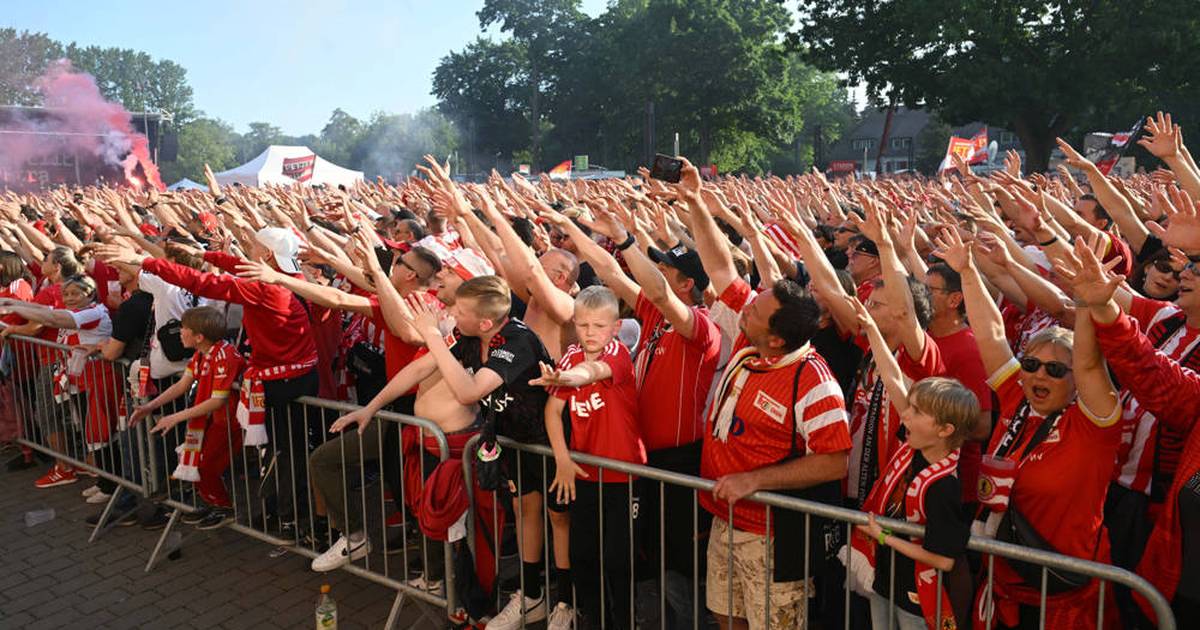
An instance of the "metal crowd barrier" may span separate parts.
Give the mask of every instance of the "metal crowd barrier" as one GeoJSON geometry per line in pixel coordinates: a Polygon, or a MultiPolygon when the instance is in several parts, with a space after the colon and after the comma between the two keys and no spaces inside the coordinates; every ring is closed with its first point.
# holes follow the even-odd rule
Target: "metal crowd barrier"
{"type": "MultiPolygon", "coordinates": [[[[354,509],[372,549],[365,557],[340,568],[398,592],[385,627],[393,628],[406,601],[415,602],[422,616],[436,626],[443,625],[445,617],[433,612],[433,607],[449,614],[456,608],[450,547],[443,546],[441,557],[433,557],[435,547],[418,531],[415,514],[408,510],[408,490],[402,479],[389,498],[383,468],[385,458],[394,457],[402,474],[408,457],[397,438],[394,450],[384,448],[389,425],[415,427],[422,445],[428,435],[437,443],[439,463],[450,456],[445,434],[430,420],[385,411],[377,414],[366,430],[378,447],[367,453],[360,439],[349,450],[340,435],[328,433],[328,426],[341,414],[360,408],[356,405],[305,396],[298,399],[282,422],[269,416],[266,420],[271,441],[263,447],[233,448],[233,430],[224,435],[234,456],[230,461],[229,488],[234,518],[227,528],[278,547],[280,551],[315,558],[335,542],[331,523],[321,521],[309,469],[309,457],[320,446],[338,439],[343,497],[341,511],[348,518],[354,509]],[[409,585],[418,561],[417,575],[430,575],[430,563],[438,563],[443,573],[440,588],[430,590],[409,585]],[[391,528],[385,520],[393,511],[393,502],[401,517],[391,528]],[[303,458],[295,457],[299,445],[307,448],[303,458]]],[[[163,504],[173,509],[168,526],[163,530],[145,569],[150,571],[168,546],[166,542],[181,515],[201,509],[201,502],[191,484],[166,477],[163,504]]],[[[167,462],[174,447],[184,439],[185,424],[176,426],[173,435],[150,434],[150,450],[167,462]]],[[[431,471],[422,458],[422,482],[431,471]]]]}
{"type": "MultiPolygon", "coordinates": [[[[89,539],[94,542],[107,528],[136,508],[114,515],[123,491],[173,508],[167,524],[156,544],[145,569],[150,572],[168,546],[167,541],[183,514],[195,512],[201,504],[190,484],[170,478],[175,446],[183,442],[186,422],[161,438],[147,430],[164,410],[129,428],[120,422],[133,408],[127,363],[80,357],[78,348],[15,335],[7,339],[0,364],[14,387],[22,430],[17,442],[117,485],[89,539]],[[111,415],[110,437],[88,418],[90,411],[111,415]],[[74,381],[55,380],[68,367],[78,375],[74,381]]],[[[423,446],[426,435],[436,441],[439,463],[451,455],[445,434],[430,420],[382,411],[366,429],[375,432],[375,453],[366,453],[360,440],[348,459],[344,441],[339,450],[344,515],[358,510],[373,552],[341,569],[397,591],[386,627],[395,627],[401,609],[410,599],[435,627],[445,623],[433,607],[452,615],[457,609],[450,545],[441,545],[441,558],[416,527],[403,480],[388,500],[383,462],[394,457],[402,472],[408,457],[397,439],[394,454],[385,436],[389,425],[414,427],[423,446]],[[410,585],[412,562],[419,558],[419,574],[428,576],[431,561],[443,565],[442,590],[430,590],[410,585]],[[397,527],[386,527],[390,501],[401,512],[397,527]]],[[[233,430],[224,435],[232,456],[226,475],[234,512],[229,529],[312,559],[334,540],[328,527],[318,528],[317,507],[307,466],[310,451],[337,437],[326,430],[334,418],[358,406],[304,396],[289,408],[286,419],[268,428],[272,441],[264,447],[233,448],[233,430]],[[304,458],[297,458],[296,446],[305,448],[304,458]]],[[[667,628],[669,597],[673,610],[690,609],[691,628],[705,625],[704,584],[699,568],[707,553],[706,532],[699,531],[699,492],[711,491],[715,482],[694,476],[572,452],[571,459],[600,469],[629,474],[630,514],[635,513],[635,482],[659,495],[657,514],[639,514],[639,518],[658,518],[658,534],[657,611],[660,627],[667,628]],[[667,538],[690,533],[671,531],[662,498],[669,487],[688,489],[691,495],[691,514],[670,514],[671,521],[691,520],[692,573],[690,594],[669,587],[665,559],[667,538]]],[[[1177,628],[1168,602],[1144,578],[1118,567],[973,536],[967,548],[985,555],[985,588],[992,586],[995,556],[1041,566],[1039,626],[1044,628],[1049,569],[1066,570],[1127,587],[1145,597],[1155,612],[1161,630],[1177,628]]],[[[836,521],[850,540],[854,525],[867,523],[866,513],[768,492],[757,492],[744,499],[765,505],[768,528],[778,509],[805,514],[804,542],[810,541],[813,517],[836,521]]],[[[547,496],[549,447],[519,443],[500,437],[501,447],[538,455],[543,469],[543,498],[547,496]]],[[[634,544],[630,543],[629,627],[638,627],[639,603],[634,544]]],[[[544,593],[550,593],[551,533],[548,510],[542,509],[544,593]]],[[[901,534],[921,536],[923,527],[879,517],[879,524],[901,534]]],[[[464,447],[464,479],[472,480],[477,437],[464,447]]],[[[849,578],[842,593],[844,628],[851,628],[849,578]]],[[[493,527],[497,584],[501,571],[501,533],[493,527]]],[[[1100,588],[1097,627],[1104,627],[1106,588],[1100,588]]],[[[599,537],[601,590],[605,579],[603,527],[599,537]]],[[[469,547],[474,551],[475,513],[467,519],[469,547]]],[[[602,591],[600,628],[608,626],[602,591]]],[[[429,475],[428,465],[422,456],[421,479],[429,475]]],[[[628,536],[635,541],[634,521],[630,517],[628,536]]],[[[516,472],[517,496],[522,495],[520,472],[516,472]]],[[[522,507],[517,503],[514,516],[520,521],[522,507]]],[[[769,588],[763,607],[770,612],[769,588]]],[[[764,561],[769,572],[772,557],[767,553],[764,561]]],[[[733,553],[727,559],[732,580],[733,553]]],[[[812,574],[806,561],[804,581],[812,574]]],[[[501,589],[495,588],[498,608],[501,589]]],[[[524,592],[523,575],[517,582],[524,592]]]]}
{"type": "MultiPolygon", "coordinates": [[[[161,435],[149,432],[159,417],[191,406],[187,393],[129,428],[124,421],[137,405],[148,401],[133,399],[128,361],[109,362],[93,355],[84,362],[80,349],[28,337],[10,336],[4,345],[3,367],[14,390],[21,424],[17,443],[117,484],[91,536],[91,543],[116,523],[139,509],[137,503],[151,501],[170,509],[170,516],[151,553],[144,571],[150,572],[162,557],[187,542],[177,529],[183,516],[199,511],[203,504],[192,482],[173,479],[172,473],[186,435],[186,421],[161,435]],[[98,432],[98,424],[89,424],[89,410],[105,412],[112,433],[98,432]],[[82,374],[74,383],[55,384],[69,364],[82,374]],[[123,491],[134,493],[138,500],[131,508],[117,510],[123,491]]],[[[413,427],[423,454],[426,437],[436,445],[438,463],[451,455],[445,434],[430,420],[385,411],[378,413],[368,427],[378,445],[373,453],[364,452],[361,440],[351,449],[339,441],[343,515],[354,511],[372,545],[369,555],[340,569],[397,591],[386,627],[395,628],[401,611],[408,601],[435,627],[443,627],[447,615],[456,610],[450,546],[440,544],[441,554],[418,529],[403,477],[389,498],[381,462],[396,461],[402,474],[408,458],[398,438],[393,442],[383,439],[389,428],[413,427]],[[441,588],[417,588],[408,583],[414,573],[429,576],[431,563],[442,570],[441,588]]],[[[224,439],[231,459],[222,475],[233,507],[232,520],[223,527],[276,546],[279,553],[290,552],[314,559],[335,540],[329,527],[321,526],[307,465],[313,449],[340,437],[327,431],[333,419],[359,406],[305,396],[289,407],[285,419],[266,418],[270,442],[262,447],[238,447],[233,438],[242,430],[231,417],[232,429],[217,437],[224,439]]],[[[421,489],[431,469],[426,457],[420,457],[421,489]]]]}
{"type": "MultiPolygon", "coordinates": [[[[999,557],[1041,566],[1039,628],[1045,629],[1048,570],[1055,569],[1087,575],[1100,581],[1097,628],[1104,628],[1106,583],[1120,584],[1145,597],[1156,613],[1159,630],[1175,630],[1176,623],[1169,603],[1147,580],[1131,572],[1115,566],[1002,542],[989,537],[971,536],[967,549],[983,554],[986,570],[985,584],[976,586],[991,589],[995,572],[994,558],[999,557]]],[[[572,460],[606,470],[630,474],[630,512],[634,513],[632,494],[635,477],[656,487],[660,500],[657,515],[639,514],[638,518],[658,518],[658,604],[659,626],[667,629],[667,594],[664,550],[667,537],[684,535],[688,532],[666,531],[671,522],[690,516],[693,524],[699,521],[694,517],[704,509],[699,506],[698,493],[712,490],[715,481],[571,451],[572,460]],[[692,515],[665,514],[661,497],[669,485],[691,489],[692,515]]],[[[804,531],[788,533],[803,536],[806,548],[812,535],[813,517],[833,520],[844,526],[845,541],[850,539],[854,525],[867,524],[867,513],[769,492],[759,491],[743,499],[765,505],[768,531],[776,510],[791,510],[805,515],[804,531]]],[[[701,576],[698,570],[693,572],[691,599],[691,628],[705,627],[701,576]]],[[[553,458],[553,451],[547,446],[523,444],[500,436],[497,441],[503,449],[515,449],[539,456],[544,471],[548,470],[547,458],[553,458]]],[[[905,521],[876,517],[881,526],[909,536],[922,536],[924,528],[905,521]]],[[[706,533],[693,529],[690,538],[696,567],[707,552],[706,533]]],[[[478,448],[476,436],[466,446],[463,461],[465,479],[473,479],[474,457],[470,456],[478,448]]],[[[847,630],[851,627],[851,590],[848,575],[844,584],[842,619],[847,630]]],[[[636,620],[637,603],[634,599],[634,571],[630,569],[630,611],[629,628],[648,627],[636,620]]],[[[550,569],[549,530],[547,526],[543,554],[547,579],[543,586],[548,595],[550,569]]],[[[601,561],[601,589],[604,583],[604,541],[602,533],[598,541],[601,561]]],[[[766,626],[771,624],[770,589],[765,589],[766,626]]],[[[602,591],[600,628],[610,627],[603,608],[605,599],[602,591]]],[[[990,607],[985,627],[994,628],[994,607],[990,607]]],[[[727,558],[730,581],[733,574],[733,551],[727,558]]],[[[804,582],[808,581],[811,574],[807,558],[804,567],[804,582]]],[[[551,477],[542,476],[546,481],[541,491],[546,498],[551,477]]],[[[809,606],[803,607],[803,627],[807,626],[809,606]]],[[[771,567],[771,553],[764,558],[769,576],[771,567]]],[[[937,570],[938,587],[943,584],[943,572],[937,570]]],[[[729,527],[729,547],[733,548],[733,529],[729,527]]],[[[630,518],[630,539],[634,537],[634,520],[630,518]]],[[[732,505],[725,522],[733,523],[732,505]]],[[[732,585],[729,585],[730,599],[728,609],[732,611],[732,585]]],[[[891,568],[895,571],[895,552],[893,548],[891,568]]],[[[937,604],[937,617],[941,617],[941,601],[937,604]]],[[[895,592],[888,601],[895,606],[895,592]]],[[[475,519],[473,514],[468,523],[473,527],[475,519]]],[[[498,535],[495,548],[500,549],[498,535]]],[[[497,592],[497,606],[501,603],[497,592]]]]}
{"type": "Polygon", "coordinates": [[[153,461],[147,457],[144,426],[127,427],[122,418],[135,406],[127,385],[130,365],[125,361],[110,362],[78,348],[29,337],[9,336],[0,355],[12,386],[20,422],[19,444],[54,458],[58,462],[115,484],[115,488],[103,509],[99,522],[94,527],[89,541],[94,542],[118,520],[134,510],[115,514],[125,491],[143,497],[149,495],[148,482],[157,476],[153,461]]]}

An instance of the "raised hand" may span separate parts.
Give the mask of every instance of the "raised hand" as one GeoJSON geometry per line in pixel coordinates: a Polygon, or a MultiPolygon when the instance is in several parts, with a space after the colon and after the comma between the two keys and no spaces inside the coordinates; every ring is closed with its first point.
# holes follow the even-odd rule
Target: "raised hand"
{"type": "Polygon", "coordinates": [[[111,244],[97,245],[94,249],[96,257],[107,263],[114,264],[124,264],[139,268],[148,256],[143,254],[139,254],[127,247],[115,243],[111,244]]]}
{"type": "Polygon", "coordinates": [[[215,197],[220,197],[222,192],[213,172],[207,162],[204,166],[204,174],[209,191],[215,197]]]}
{"type": "Polygon", "coordinates": [[[284,275],[270,267],[267,263],[258,261],[249,261],[239,264],[236,268],[236,272],[238,276],[244,279],[261,282],[269,284],[279,284],[284,275]]]}
{"type": "Polygon", "coordinates": [[[934,255],[941,259],[954,270],[961,274],[972,266],[972,255],[970,246],[955,229],[944,229],[939,236],[935,238],[935,248],[934,255]]]}
{"type": "Polygon", "coordinates": [[[1187,192],[1172,186],[1168,188],[1168,198],[1163,206],[1169,227],[1165,229],[1156,223],[1148,223],[1147,226],[1166,246],[1179,248],[1189,255],[1200,254],[1200,214],[1190,196],[1187,192]]]}
{"type": "Polygon", "coordinates": [[[1094,235],[1090,243],[1085,243],[1083,239],[1077,239],[1074,245],[1074,257],[1056,258],[1053,262],[1055,270],[1058,274],[1071,284],[1075,298],[1088,305],[1101,305],[1107,303],[1112,297],[1116,289],[1125,280],[1124,276],[1112,273],[1112,269],[1122,261],[1117,257],[1103,265],[1093,250],[1100,246],[1099,235],[1094,235]]]}
{"type": "Polygon", "coordinates": [[[1073,148],[1071,145],[1061,138],[1056,138],[1056,142],[1059,148],[1064,154],[1067,164],[1073,167],[1081,170],[1093,166],[1093,163],[1073,148]]]}
{"type": "Polygon", "coordinates": [[[1171,115],[1159,111],[1155,117],[1147,117],[1144,129],[1148,134],[1139,139],[1138,144],[1146,149],[1154,156],[1164,160],[1176,157],[1180,154],[1182,144],[1179,127],[1173,124],[1171,115]]]}

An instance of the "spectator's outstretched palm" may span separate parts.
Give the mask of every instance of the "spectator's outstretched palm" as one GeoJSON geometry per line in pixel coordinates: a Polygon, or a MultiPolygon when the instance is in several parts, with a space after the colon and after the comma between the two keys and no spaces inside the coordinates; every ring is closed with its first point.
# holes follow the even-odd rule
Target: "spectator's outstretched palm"
{"type": "Polygon", "coordinates": [[[1081,239],[1077,239],[1074,246],[1074,256],[1067,258],[1059,258],[1054,261],[1055,271],[1071,284],[1076,299],[1088,305],[1101,305],[1107,303],[1125,277],[1112,273],[1112,269],[1122,261],[1118,258],[1102,264],[1092,249],[1100,245],[1100,235],[1094,235],[1088,244],[1081,239]]]}

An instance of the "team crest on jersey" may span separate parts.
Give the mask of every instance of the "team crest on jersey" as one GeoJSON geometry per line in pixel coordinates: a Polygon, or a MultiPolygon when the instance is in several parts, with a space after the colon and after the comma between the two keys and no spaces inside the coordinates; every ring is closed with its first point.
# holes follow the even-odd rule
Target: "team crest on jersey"
{"type": "Polygon", "coordinates": [[[978,500],[981,502],[985,502],[993,498],[996,490],[993,480],[988,475],[981,475],[978,479],[978,500]]]}
{"type": "Polygon", "coordinates": [[[765,414],[777,422],[781,424],[785,421],[787,412],[787,406],[775,400],[762,391],[757,391],[753,405],[757,409],[765,414]]]}

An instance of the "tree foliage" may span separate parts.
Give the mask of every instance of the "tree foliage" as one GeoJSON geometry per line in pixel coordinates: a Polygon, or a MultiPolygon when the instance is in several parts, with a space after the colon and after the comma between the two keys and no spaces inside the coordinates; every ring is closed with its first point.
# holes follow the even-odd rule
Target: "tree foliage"
{"type": "Polygon", "coordinates": [[[1173,100],[1195,103],[1197,50],[1200,39],[1200,3],[1171,0],[1131,0],[1123,2],[1016,0],[1001,2],[982,0],[881,0],[865,3],[848,0],[800,0],[801,27],[790,39],[810,62],[825,69],[846,72],[852,82],[863,82],[874,99],[934,109],[946,120],[961,122],[980,120],[1012,129],[1019,136],[1033,170],[1044,170],[1056,136],[1075,131],[1126,129],[1136,117],[1173,100]]]}
{"type": "Polygon", "coordinates": [[[826,141],[845,125],[847,97],[834,78],[797,61],[781,44],[792,18],[779,2],[768,0],[616,0],[594,20],[579,15],[576,2],[565,0],[549,4],[527,0],[489,1],[480,13],[481,25],[498,24],[513,36],[497,43],[483,38],[444,58],[435,72],[434,89],[441,109],[464,129],[464,150],[482,166],[505,162],[528,149],[538,167],[546,167],[575,154],[588,153],[595,164],[628,169],[646,161],[652,151],[670,152],[674,134],[679,132],[682,151],[726,170],[794,169],[811,161],[811,121],[828,127],[826,141]],[[536,118],[543,159],[529,134],[536,118]],[[647,147],[647,112],[652,106],[654,132],[647,147]],[[525,135],[512,133],[523,122],[525,135]]]}

